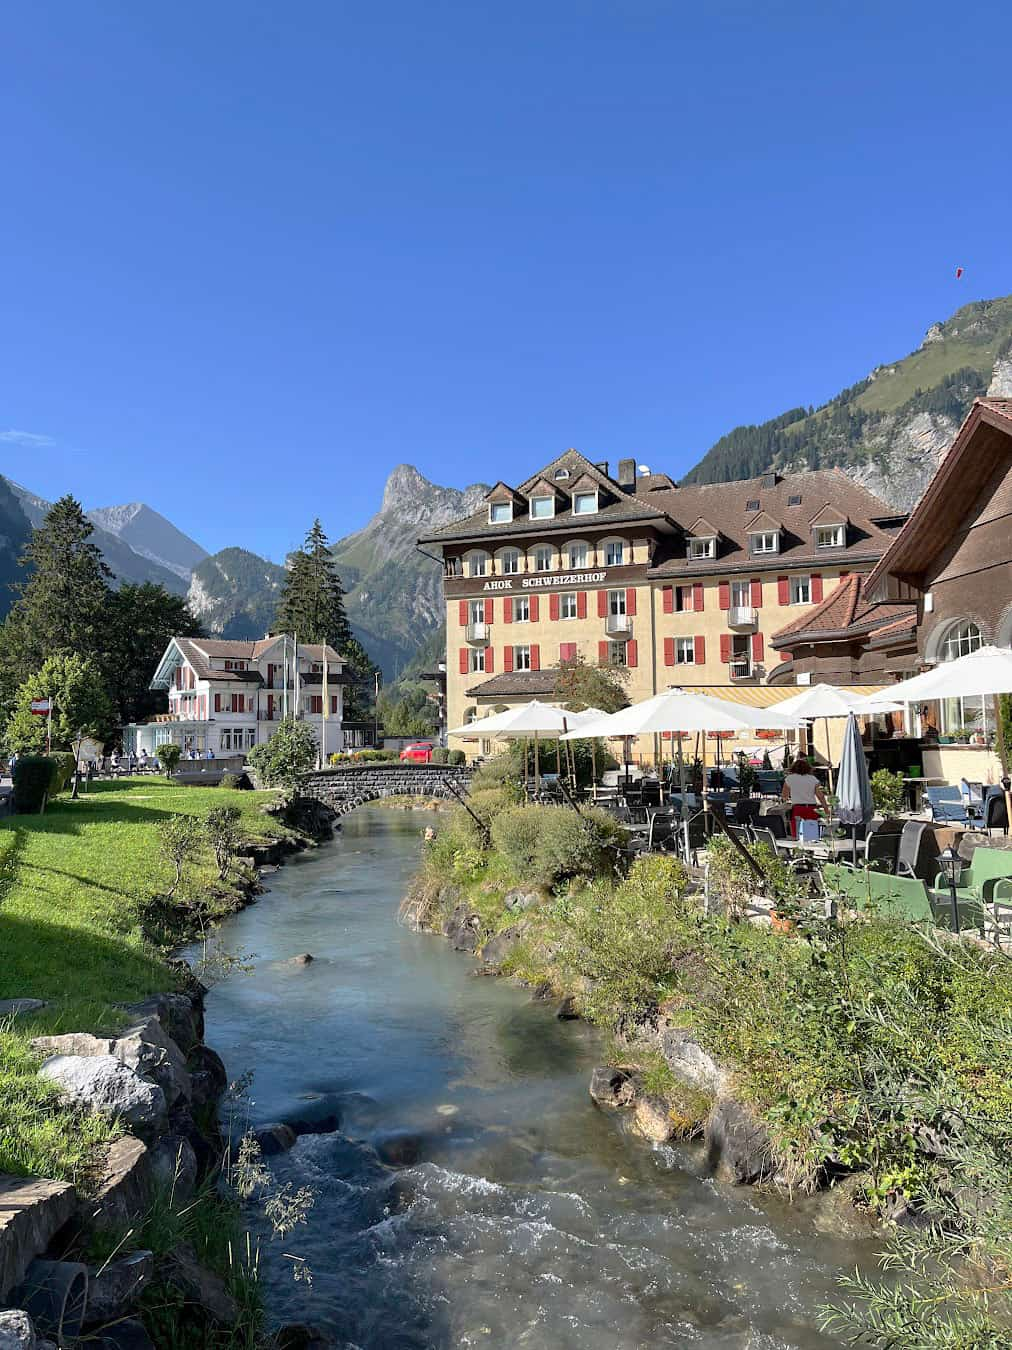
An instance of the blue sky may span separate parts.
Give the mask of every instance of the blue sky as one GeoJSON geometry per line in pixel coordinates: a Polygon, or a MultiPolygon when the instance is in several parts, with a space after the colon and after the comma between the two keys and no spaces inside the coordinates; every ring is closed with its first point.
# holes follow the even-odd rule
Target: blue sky
{"type": "Polygon", "coordinates": [[[754,3],[558,0],[481,3],[137,3],[56,0],[7,8],[0,83],[4,197],[1,213],[0,470],[49,497],[70,490],[92,506],[143,498],[211,549],[237,542],[279,559],[319,513],[332,537],[358,527],[375,508],[389,469],[406,460],[440,483],[518,478],[572,444],[599,460],[629,455],[678,475],[726,430],[826,396],[917,346],[926,327],[968,300],[1012,292],[1008,155],[1012,86],[1001,74],[1012,18],[1008,4],[754,3]]]}

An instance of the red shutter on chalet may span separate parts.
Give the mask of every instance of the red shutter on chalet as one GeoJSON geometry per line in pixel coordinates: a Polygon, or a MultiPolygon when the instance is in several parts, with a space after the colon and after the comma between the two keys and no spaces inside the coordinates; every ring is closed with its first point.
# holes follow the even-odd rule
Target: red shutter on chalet
{"type": "Polygon", "coordinates": [[[719,609],[726,612],[730,607],[730,583],[727,581],[719,581],[719,609]]]}
{"type": "Polygon", "coordinates": [[[577,643],[561,643],[559,648],[560,654],[560,662],[571,661],[576,658],[576,653],[577,643]]]}
{"type": "Polygon", "coordinates": [[[789,578],[786,576],[778,576],[777,580],[778,594],[778,602],[780,606],[786,606],[790,604],[790,589],[789,578]]]}
{"type": "Polygon", "coordinates": [[[530,655],[531,669],[536,671],[540,670],[540,644],[532,644],[530,648],[530,655]]]}
{"type": "Polygon", "coordinates": [[[503,619],[505,623],[511,623],[513,620],[513,599],[507,596],[503,601],[503,619]]]}
{"type": "Polygon", "coordinates": [[[757,632],[752,635],[752,659],[756,662],[762,662],[764,658],[764,642],[762,633],[757,632]]]}
{"type": "Polygon", "coordinates": [[[664,586],[662,589],[662,605],[663,613],[670,614],[674,612],[674,592],[672,586],[664,586]]]}
{"type": "Polygon", "coordinates": [[[485,624],[491,624],[494,619],[494,602],[490,597],[484,600],[484,606],[483,610],[484,620],[485,624]]]}
{"type": "Polygon", "coordinates": [[[460,626],[466,626],[468,622],[468,602],[465,600],[460,600],[459,605],[459,620],[460,626]]]}
{"type": "Polygon", "coordinates": [[[627,643],[626,650],[626,662],[628,667],[635,668],[638,663],[638,644],[636,640],[631,640],[627,643]]]}
{"type": "Polygon", "coordinates": [[[579,619],[587,619],[587,591],[579,591],[577,597],[577,615],[579,619]]]}
{"type": "Polygon", "coordinates": [[[823,578],[821,574],[811,574],[811,597],[813,603],[818,604],[822,602],[823,598],[823,578]]]}
{"type": "Polygon", "coordinates": [[[597,593],[597,609],[599,618],[606,618],[608,609],[608,598],[606,590],[599,590],[597,593]]]}
{"type": "Polygon", "coordinates": [[[462,675],[468,673],[469,665],[468,649],[465,647],[459,649],[459,671],[462,675]]]}
{"type": "Polygon", "coordinates": [[[490,674],[494,673],[494,649],[490,646],[485,649],[485,673],[490,674]]]}
{"type": "Polygon", "coordinates": [[[530,598],[529,610],[530,622],[539,622],[539,597],[533,594],[530,598]]]}
{"type": "Polygon", "coordinates": [[[667,666],[674,666],[675,662],[675,642],[673,637],[665,637],[663,641],[664,664],[667,666]]]}
{"type": "Polygon", "coordinates": [[[636,592],[635,588],[626,588],[626,610],[628,616],[636,616],[636,592]]]}
{"type": "Polygon", "coordinates": [[[750,582],[750,601],[753,608],[758,609],[762,607],[762,583],[760,579],[753,578],[750,582]]]}
{"type": "Polygon", "coordinates": [[[702,582],[694,582],[692,588],[692,608],[694,612],[702,612],[704,609],[704,586],[702,582]]]}
{"type": "Polygon", "coordinates": [[[599,641],[598,648],[598,654],[599,664],[603,665],[607,665],[609,661],[609,645],[607,641],[599,641]]]}
{"type": "Polygon", "coordinates": [[[267,701],[267,708],[268,720],[273,720],[274,704],[274,695],[269,693],[267,701]]]}
{"type": "Polygon", "coordinates": [[[330,695],[330,711],[332,715],[336,715],[338,711],[338,699],[336,695],[330,695]]]}
{"type": "Polygon", "coordinates": [[[215,712],[221,712],[221,697],[220,693],[215,693],[214,698],[214,708],[215,712]]]}
{"type": "Polygon", "coordinates": [[[503,665],[503,670],[508,673],[513,671],[513,650],[512,646],[504,646],[503,665]]]}
{"type": "Polygon", "coordinates": [[[560,598],[557,592],[549,595],[549,617],[551,621],[558,621],[560,617],[560,598]]]}
{"type": "Polygon", "coordinates": [[[732,645],[730,633],[720,634],[720,658],[722,663],[729,663],[731,659],[731,653],[732,645]]]}
{"type": "Polygon", "coordinates": [[[703,636],[696,636],[694,639],[694,664],[701,665],[705,664],[705,640],[703,636]]]}

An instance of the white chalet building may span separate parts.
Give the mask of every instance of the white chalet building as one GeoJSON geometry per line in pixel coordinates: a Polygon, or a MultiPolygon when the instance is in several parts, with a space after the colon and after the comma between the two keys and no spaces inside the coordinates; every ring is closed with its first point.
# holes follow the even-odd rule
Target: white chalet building
{"type": "Polygon", "coordinates": [[[238,757],[269,738],[284,715],[292,715],[312,726],[325,756],[343,750],[343,687],[348,681],[342,657],[330,646],[297,643],[291,635],[279,634],[255,642],[172,637],[149,687],[168,691],[169,712],[123,728],[123,750],[137,754],[143,747],[151,755],[166,742],[180,745],[184,755],[206,756],[209,751],[217,758],[238,757]]]}

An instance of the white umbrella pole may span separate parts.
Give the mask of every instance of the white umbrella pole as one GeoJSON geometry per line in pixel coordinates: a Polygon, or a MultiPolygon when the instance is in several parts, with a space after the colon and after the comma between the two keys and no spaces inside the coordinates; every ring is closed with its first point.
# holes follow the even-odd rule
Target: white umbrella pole
{"type": "Polygon", "coordinates": [[[833,777],[829,720],[828,718],[824,718],[824,726],[826,735],[827,751],[827,760],[828,782],[830,794],[833,792],[833,777]]]}
{"type": "Polygon", "coordinates": [[[538,732],[534,731],[535,781],[535,790],[536,796],[540,796],[540,760],[539,749],[538,732]]]}

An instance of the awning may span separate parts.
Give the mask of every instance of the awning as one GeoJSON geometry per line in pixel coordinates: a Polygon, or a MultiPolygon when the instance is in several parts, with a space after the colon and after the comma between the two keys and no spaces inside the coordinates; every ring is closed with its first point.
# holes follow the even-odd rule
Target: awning
{"type": "MultiPolygon", "coordinates": [[[[806,686],[795,685],[777,686],[751,685],[684,685],[678,686],[687,692],[714,696],[751,707],[762,708],[771,707],[802,692],[806,686]]],[[[864,698],[892,687],[884,684],[869,685],[843,685],[837,686],[845,692],[859,698],[864,698]]]]}

